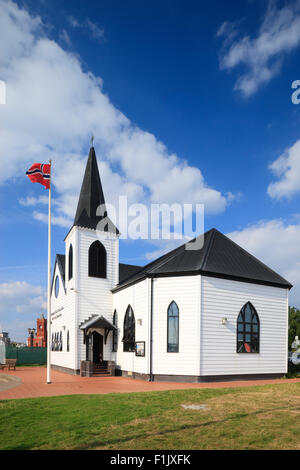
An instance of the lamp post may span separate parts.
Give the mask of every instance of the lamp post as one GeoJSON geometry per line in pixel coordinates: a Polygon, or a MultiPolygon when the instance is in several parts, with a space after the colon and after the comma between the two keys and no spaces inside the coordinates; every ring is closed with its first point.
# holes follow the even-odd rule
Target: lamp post
{"type": "Polygon", "coordinates": [[[28,328],[28,332],[30,337],[30,347],[33,347],[33,340],[35,332],[35,328],[28,328]]]}

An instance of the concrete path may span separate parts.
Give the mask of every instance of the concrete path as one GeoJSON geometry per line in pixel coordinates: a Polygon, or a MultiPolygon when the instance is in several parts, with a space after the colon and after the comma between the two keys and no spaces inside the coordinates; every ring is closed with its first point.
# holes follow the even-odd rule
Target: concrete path
{"type": "Polygon", "coordinates": [[[269,384],[300,383],[300,379],[255,380],[247,381],[221,382],[193,384],[189,383],[149,382],[129,378],[119,377],[113,377],[93,378],[74,376],[64,373],[52,370],[51,373],[52,384],[46,384],[46,368],[40,367],[18,367],[16,371],[0,371],[0,381],[3,385],[0,389],[0,400],[6,399],[27,398],[65,395],[80,394],[99,394],[116,393],[143,392],[200,388],[216,388],[250,386],[269,384]],[[5,380],[7,377],[13,379],[10,383],[13,388],[5,388],[5,380]]]}
{"type": "Polygon", "coordinates": [[[20,378],[15,376],[9,375],[3,373],[3,374],[0,375],[0,392],[5,391],[11,388],[13,388],[21,384],[22,382],[20,378]]]}

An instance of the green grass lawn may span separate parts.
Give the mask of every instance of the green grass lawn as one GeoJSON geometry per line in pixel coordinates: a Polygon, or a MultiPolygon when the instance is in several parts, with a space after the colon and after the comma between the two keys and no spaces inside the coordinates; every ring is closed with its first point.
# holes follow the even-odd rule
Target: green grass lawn
{"type": "Polygon", "coordinates": [[[160,392],[96,395],[79,395],[30,399],[0,400],[0,449],[114,449],[118,450],[147,449],[155,450],[198,449],[300,449],[300,384],[294,383],[231,389],[196,389],[160,392]],[[201,410],[183,409],[182,404],[205,404],[206,408],[201,410]]]}

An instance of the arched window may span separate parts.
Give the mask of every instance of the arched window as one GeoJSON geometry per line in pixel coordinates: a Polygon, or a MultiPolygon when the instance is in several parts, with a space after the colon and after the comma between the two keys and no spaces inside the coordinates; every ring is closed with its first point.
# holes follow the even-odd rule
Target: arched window
{"type": "Polygon", "coordinates": [[[55,297],[57,298],[59,294],[59,278],[60,277],[56,276],[55,283],[55,297]]]}
{"type": "MultiPolygon", "coordinates": [[[[117,330],[113,330],[112,348],[113,353],[114,352],[117,352],[117,348],[118,336],[117,330]]],[[[118,323],[117,312],[115,309],[113,317],[113,324],[117,329],[118,323]]]]}
{"type": "Polygon", "coordinates": [[[249,301],[242,307],[237,320],[237,353],[259,353],[259,331],[260,327],[258,314],[253,306],[249,301]]]}
{"type": "Polygon", "coordinates": [[[135,320],[134,313],[131,306],[129,305],[126,311],[125,318],[124,316],[123,338],[122,340],[123,344],[123,351],[126,352],[134,352],[135,350],[135,320]]]}
{"type": "Polygon", "coordinates": [[[89,248],[89,267],[88,272],[89,276],[93,277],[102,278],[106,278],[106,251],[103,245],[99,241],[95,241],[89,248]]]}
{"type": "Polygon", "coordinates": [[[168,308],[167,317],[167,352],[179,352],[179,310],[177,305],[173,300],[168,308]]]}
{"type": "Polygon", "coordinates": [[[71,243],[69,250],[68,263],[68,270],[69,270],[68,274],[68,278],[69,280],[72,279],[73,275],[73,248],[71,243]]]}

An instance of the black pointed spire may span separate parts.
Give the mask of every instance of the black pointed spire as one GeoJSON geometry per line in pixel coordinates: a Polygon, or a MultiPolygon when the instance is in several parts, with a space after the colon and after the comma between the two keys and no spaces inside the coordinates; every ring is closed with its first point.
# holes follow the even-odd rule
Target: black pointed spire
{"type": "Polygon", "coordinates": [[[105,205],[105,200],[100,177],[98,167],[95,151],[93,145],[90,150],[82,185],[76,213],[74,221],[74,225],[89,228],[96,229],[99,222],[106,217],[108,224],[102,230],[111,232],[115,230],[117,234],[119,232],[108,218],[105,205]],[[102,206],[102,216],[96,215],[99,206],[102,206]]]}

